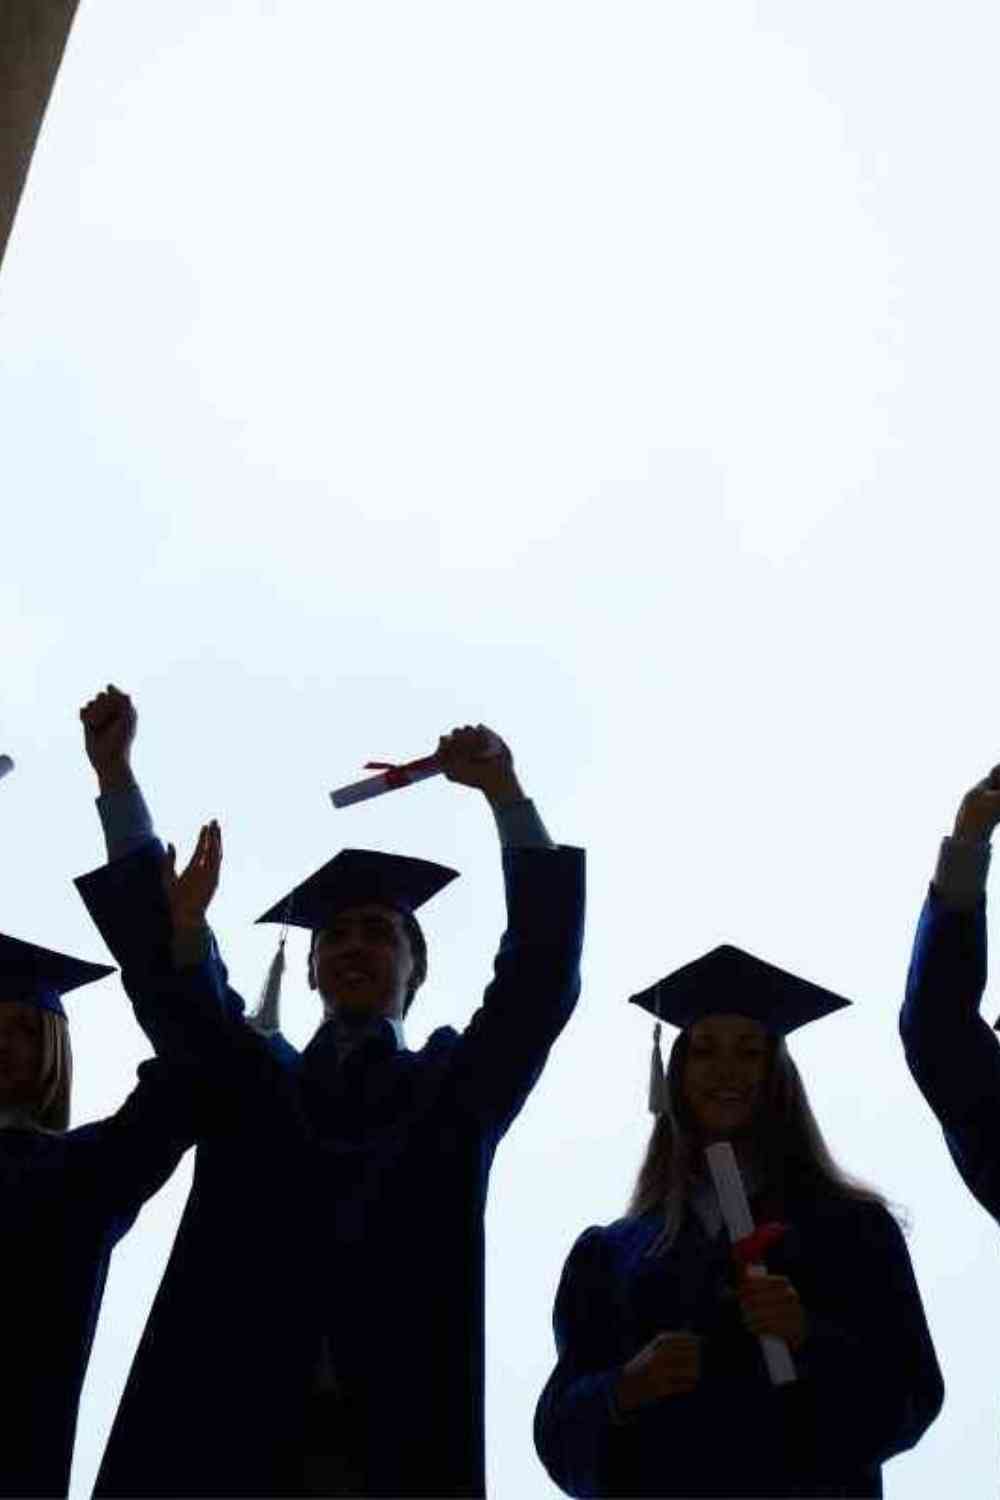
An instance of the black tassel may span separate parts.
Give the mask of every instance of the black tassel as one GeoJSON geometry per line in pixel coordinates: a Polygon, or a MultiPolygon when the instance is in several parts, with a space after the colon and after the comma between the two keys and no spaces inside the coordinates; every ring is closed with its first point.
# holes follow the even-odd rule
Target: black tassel
{"type": "Polygon", "coordinates": [[[654,1028],[649,1087],[649,1111],[655,1115],[665,1113],[667,1100],[666,1084],[664,1068],[660,1045],[661,1026],[658,1021],[654,1028]]]}

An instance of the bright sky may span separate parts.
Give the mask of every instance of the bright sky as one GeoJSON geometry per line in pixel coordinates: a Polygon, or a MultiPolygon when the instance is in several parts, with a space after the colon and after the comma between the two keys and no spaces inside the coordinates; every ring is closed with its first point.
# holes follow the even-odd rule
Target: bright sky
{"type": "MultiPolygon", "coordinates": [[[[913,928],[938,846],[964,790],[1000,758],[995,641],[997,280],[995,8],[959,0],[950,5],[509,0],[504,5],[373,0],[83,0],[0,280],[0,446],[3,488],[1,746],[18,764],[0,788],[5,867],[3,930],[99,959],[103,949],[69,881],[104,857],[75,713],[109,679],[132,691],[142,719],[134,761],[161,832],[187,850],[202,818],[221,818],[228,852],[213,920],[238,985],[254,999],[274,943],[251,919],[344,843],[425,855],[465,873],[426,913],[432,973],[408,1030],[412,1046],[443,1022],[466,1023],[486,981],[504,918],[496,833],[479,795],[439,781],[337,813],[326,795],[369,759],[419,756],[453,725],[483,720],[503,734],[554,838],[588,848],[589,913],[583,998],[538,1088],[497,1156],[488,1223],[488,1470],[497,1498],[556,1495],[533,1451],[530,1419],[553,1360],[550,1306],[563,1259],[581,1228],[620,1215],[647,1136],[648,1027],[625,996],[719,941],[730,940],[858,1001],[792,1044],[834,1156],[912,1212],[910,1247],[947,1386],[945,1410],[917,1450],[885,1468],[887,1500],[983,1494],[996,1470],[997,1227],[964,1191],[902,1058],[895,1028],[913,928]]],[[[81,1412],[72,1496],[86,1496],[190,1180],[190,1156],[116,1253],[81,1412]]],[[[113,979],[70,1005],[76,1061],[75,1122],[113,1111],[147,1048],[113,979]]],[[[307,1039],[317,1012],[301,975],[286,987],[291,1038],[307,1039]]]]}

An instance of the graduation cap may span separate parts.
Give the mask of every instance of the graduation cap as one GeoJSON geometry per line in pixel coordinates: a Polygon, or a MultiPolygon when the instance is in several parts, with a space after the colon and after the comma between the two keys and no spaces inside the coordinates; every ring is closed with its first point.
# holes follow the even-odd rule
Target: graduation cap
{"type": "Polygon", "coordinates": [[[257,923],[281,923],[283,930],[257,1009],[250,1018],[257,1028],[268,1033],[277,1030],[281,978],[284,968],[284,945],[287,926],[296,926],[315,932],[323,929],[337,912],[358,906],[378,904],[410,916],[459,875],[456,870],[425,860],[370,850],[344,849],[261,915],[257,923]]]}
{"type": "Polygon", "coordinates": [[[782,1036],[852,1003],[848,1000],[732,946],[723,944],[628,999],[656,1017],[650,1079],[650,1110],[655,1114],[662,1113],[666,1102],[666,1084],[659,1042],[663,1020],[684,1030],[707,1015],[722,1013],[741,1014],[759,1022],[770,1033],[782,1036]]]}
{"type": "Polygon", "coordinates": [[[84,961],[0,933],[0,1001],[19,1001],[66,1018],[60,996],[114,973],[113,967],[84,961]]]}

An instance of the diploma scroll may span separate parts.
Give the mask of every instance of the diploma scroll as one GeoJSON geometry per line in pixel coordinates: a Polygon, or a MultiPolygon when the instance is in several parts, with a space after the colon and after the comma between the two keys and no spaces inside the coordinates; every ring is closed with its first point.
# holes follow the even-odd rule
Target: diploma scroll
{"type": "MultiPolygon", "coordinates": [[[[382,773],[341,787],[331,792],[330,796],[334,806],[340,808],[371,798],[441,773],[441,767],[435,755],[399,766],[386,766],[382,773]]],[[[368,763],[372,768],[379,763],[368,763]]]]}
{"type": "MultiPolygon", "coordinates": [[[[743,1182],[732,1146],[729,1142],[723,1141],[707,1146],[705,1154],[719,1200],[723,1217],[734,1247],[754,1234],[754,1226],[743,1182]]],[[[796,1381],[797,1376],[791,1354],[785,1341],[770,1335],[762,1335],[759,1340],[772,1384],[783,1385],[796,1381]]],[[[749,1275],[766,1275],[766,1268],[760,1264],[748,1264],[746,1270],[749,1275]]]]}
{"type": "MultiPolygon", "coordinates": [[[[437,753],[416,760],[398,765],[382,762],[366,762],[366,769],[379,770],[381,774],[348,784],[332,791],[330,796],[334,806],[340,808],[369,799],[442,773],[442,766],[437,753]]],[[[494,735],[491,747],[476,759],[490,759],[505,754],[505,747],[494,735]]]]}
{"type": "Polygon", "coordinates": [[[14,763],[11,757],[5,754],[0,754],[0,780],[4,777],[14,770],[14,763]]]}

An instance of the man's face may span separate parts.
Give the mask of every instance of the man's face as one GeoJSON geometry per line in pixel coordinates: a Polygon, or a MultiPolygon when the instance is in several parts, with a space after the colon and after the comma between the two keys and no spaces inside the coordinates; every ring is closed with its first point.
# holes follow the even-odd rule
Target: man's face
{"type": "Polygon", "coordinates": [[[43,1043],[41,1015],[35,1007],[21,1001],[4,1001],[0,1000],[0,1108],[15,1108],[30,1105],[36,1097],[41,1072],[43,1043]]]}
{"type": "Polygon", "coordinates": [[[345,1019],[363,1019],[376,1016],[400,1017],[414,965],[410,944],[399,912],[377,904],[368,904],[336,913],[315,940],[310,961],[310,986],[318,990],[328,1013],[334,1011],[345,1019]]]}

